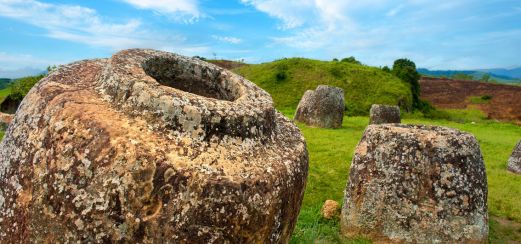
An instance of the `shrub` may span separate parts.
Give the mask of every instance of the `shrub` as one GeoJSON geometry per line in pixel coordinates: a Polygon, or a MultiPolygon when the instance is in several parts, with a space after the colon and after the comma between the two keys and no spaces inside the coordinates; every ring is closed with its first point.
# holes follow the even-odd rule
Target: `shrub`
{"type": "Polygon", "coordinates": [[[38,81],[42,79],[45,75],[39,75],[37,76],[31,76],[18,79],[11,83],[9,87],[10,87],[10,94],[9,96],[14,100],[21,100],[26,96],[29,91],[38,81]]]}
{"type": "Polygon", "coordinates": [[[278,81],[282,81],[286,79],[287,78],[287,74],[286,71],[280,71],[276,73],[276,80],[278,81]]]}
{"type": "Polygon", "coordinates": [[[278,66],[277,64],[276,70],[275,77],[277,81],[283,81],[287,79],[288,77],[288,73],[287,75],[288,69],[288,65],[286,64],[279,64],[278,66]]]}
{"type": "Polygon", "coordinates": [[[481,99],[487,101],[492,99],[492,96],[490,95],[485,95],[481,97],[481,99]]]}
{"type": "Polygon", "coordinates": [[[409,83],[411,90],[413,98],[413,108],[420,109],[423,105],[420,100],[420,85],[419,83],[420,75],[417,71],[415,63],[410,60],[406,59],[399,59],[394,62],[393,66],[392,73],[403,81],[409,83]]]}
{"type": "Polygon", "coordinates": [[[355,57],[351,56],[352,57],[345,58],[341,60],[341,62],[345,62],[350,63],[357,64],[361,65],[361,61],[360,63],[358,60],[357,61],[355,57]]]}

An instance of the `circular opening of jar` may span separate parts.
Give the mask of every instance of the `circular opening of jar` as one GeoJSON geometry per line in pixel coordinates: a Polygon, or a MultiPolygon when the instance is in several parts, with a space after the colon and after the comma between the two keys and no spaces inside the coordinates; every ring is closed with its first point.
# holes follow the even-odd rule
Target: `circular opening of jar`
{"type": "Polygon", "coordinates": [[[226,88],[221,85],[223,77],[219,75],[221,71],[172,57],[155,57],[146,61],[143,65],[144,72],[153,78],[162,85],[170,87],[201,96],[222,100],[232,101],[236,100],[237,96],[235,92],[226,88]]]}

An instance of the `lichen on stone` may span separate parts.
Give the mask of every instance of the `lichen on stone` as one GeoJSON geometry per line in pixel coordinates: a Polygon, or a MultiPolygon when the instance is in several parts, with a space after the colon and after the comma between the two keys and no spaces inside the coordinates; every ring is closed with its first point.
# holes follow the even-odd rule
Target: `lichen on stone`
{"type": "Polygon", "coordinates": [[[349,236],[366,236],[376,241],[390,242],[433,243],[486,243],[488,235],[487,191],[486,173],[478,141],[473,135],[444,127],[394,124],[369,125],[356,149],[351,166],[348,184],[346,187],[341,220],[342,233],[349,236]]]}
{"type": "Polygon", "coordinates": [[[370,112],[370,124],[376,124],[397,123],[401,123],[400,109],[398,106],[386,105],[373,104],[371,107],[370,112]]]}
{"type": "Polygon", "coordinates": [[[508,167],[507,165],[508,170],[514,173],[519,174],[521,175],[521,139],[514,148],[512,153],[508,161],[508,167]]]}
{"type": "Polygon", "coordinates": [[[309,90],[305,92],[299,103],[295,114],[294,119],[307,125],[323,128],[340,128],[342,125],[345,107],[344,100],[344,93],[343,89],[336,87],[324,85],[320,85],[314,90],[309,90]]]}

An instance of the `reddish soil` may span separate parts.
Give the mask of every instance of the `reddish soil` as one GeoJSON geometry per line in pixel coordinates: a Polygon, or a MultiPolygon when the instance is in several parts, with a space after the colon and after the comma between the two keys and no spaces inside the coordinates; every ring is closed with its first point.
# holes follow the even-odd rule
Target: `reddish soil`
{"type": "Polygon", "coordinates": [[[456,80],[436,78],[427,78],[425,77],[420,80],[421,90],[421,98],[430,102],[436,107],[441,108],[459,109],[472,108],[476,108],[482,111],[491,119],[506,121],[513,121],[521,126],[521,86],[516,86],[500,84],[486,83],[474,81],[456,80]],[[490,100],[482,104],[471,104],[470,97],[480,97],[485,95],[492,96],[490,100]]]}
{"type": "Polygon", "coordinates": [[[238,68],[247,64],[240,62],[225,60],[208,60],[208,62],[212,63],[225,69],[231,70],[235,68],[238,68]]]}

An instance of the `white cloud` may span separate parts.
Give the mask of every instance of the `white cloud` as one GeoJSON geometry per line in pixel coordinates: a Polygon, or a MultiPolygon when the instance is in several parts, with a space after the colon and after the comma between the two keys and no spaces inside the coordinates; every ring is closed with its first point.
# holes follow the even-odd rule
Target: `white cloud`
{"type": "Polygon", "coordinates": [[[295,28],[301,26],[305,23],[307,18],[307,14],[310,14],[313,9],[314,4],[312,0],[241,0],[242,4],[250,5],[256,8],[256,9],[282,21],[281,29],[290,29],[295,28]]]}
{"type": "MultiPolygon", "coordinates": [[[[0,16],[6,17],[30,24],[41,28],[47,31],[46,36],[51,38],[86,44],[92,46],[108,48],[114,51],[129,48],[135,48],[139,47],[160,49],[166,46],[177,45],[181,48],[188,46],[184,42],[184,38],[177,35],[168,35],[167,33],[159,31],[154,31],[148,28],[138,19],[132,19],[118,23],[110,22],[106,21],[98,14],[96,10],[76,5],[54,4],[44,3],[34,0],[0,0],[0,16]]],[[[189,6],[180,5],[179,9],[183,9],[190,10],[189,6]]],[[[170,10],[175,9],[171,6],[170,10]]],[[[165,3],[161,1],[157,3],[165,3]]]]}
{"type": "MultiPolygon", "coordinates": [[[[266,45],[274,50],[283,50],[276,55],[301,56],[324,59],[336,57],[340,58],[353,55],[370,65],[388,65],[398,58],[407,57],[417,62],[419,66],[428,66],[439,65],[446,68],[496,66],[492,60],[514,60],[512,52],[500,54],[492,51],[488,58],[483,57],[482,50],[494,48],[494,43],[500,43],[504,46],[515,45],[519,35],[509,33],[509,38],[500,34],[469,37],[469,33],[483,33],[481,26],[493,24],[489,13],[490,5],[477,0],[442,0],[438,1],[424,0],[301,0],[240,0],[243,4],[252,6],[256,9],[281,22],[281,30],[268,37],[272,42],[266,45]],[[458,36],[464,37],[462,41],[454,38],[458,36]],[[466,18],[470,16],[481,16],[478,18],[466,18]]],[[[504,16],[495,17],[495,23],[499,23],[504,16]]],[[[496,0],[496,6],[503,6],[498,3],[505,0],[496,0]]],[[[515,10],[509,12],[509,16],[516,14],[515,10]]]]}
{"type": "Polygon", "coordinates": [[[291,29],[307,25],[315,25],[318,23],[330,25],[336,22],[349,22],[348,14],[353,11],[363,7],[379,8],[379,6],[390,1],[388,0],[366,0],[362,1],[356,0],[337,0],[333,1],[329,0],[241,0],[242,4],[250,5],[274,18],[280,19],[283,23],[281,27],[283,29],[291,29]]]}
{"type": "Polygon", "coordinates": [[[397,15],[404,7],[404,4],[401,4],[389,10],[386,14],[387,17],[393,17],[397,15]]]}
{"type": "Polygon", "coordinates": [[[241,0],[242,3],[253,6],[258,10],[282,21],[281,29],[290,32],[290,35],[274,37],[271,39],[277,44],[283,44],[292,47],[302,49],[318,49],[337,44],[339,41],[344,42],[347,36],[351,36],[355,33],[360,32],[359,28],[350,16],[351,13],[363,7],[379,8],[379,6],[389,1],[387,0],[367,0],[363,1],[353,0],[339,0],[335,1],[323,0],[241,0]]]}
{"type": "Polygon", "coordinates": [[[234,37],[224,36],[222,36],[212,35],[212,38],[219,41],[232,44],[238,44],[242,42],[242,39],[234,37]]]}
{"type": "Polygon", "coordinates": [[[198,7],[198,4],[196,0],[122,0],[122,1],[132,5],[137,8],[151,10],[161,14],[169,16],[175,19],[185,19],[191,22],[196,20],[201,17],[201,13],[198,7]],[[184,18],[188,16],[188,19],[184,18]]]}

